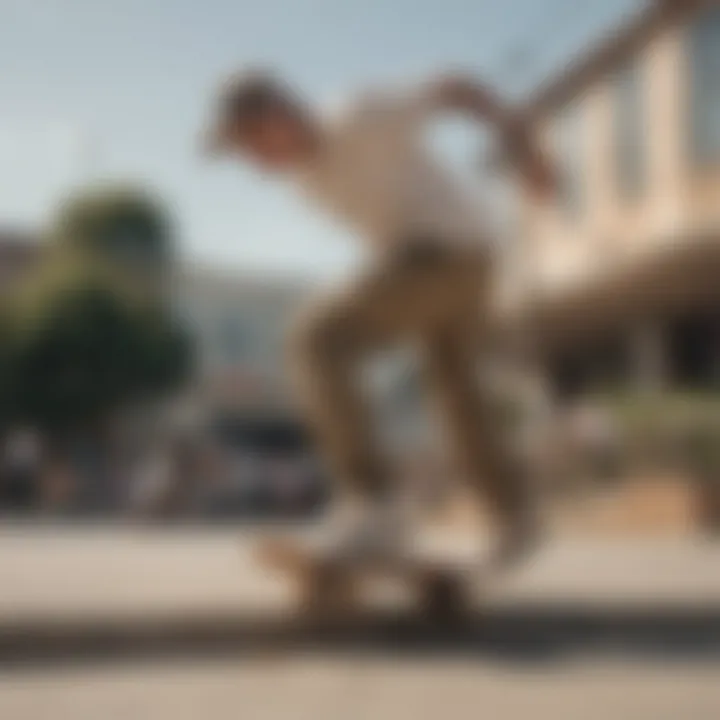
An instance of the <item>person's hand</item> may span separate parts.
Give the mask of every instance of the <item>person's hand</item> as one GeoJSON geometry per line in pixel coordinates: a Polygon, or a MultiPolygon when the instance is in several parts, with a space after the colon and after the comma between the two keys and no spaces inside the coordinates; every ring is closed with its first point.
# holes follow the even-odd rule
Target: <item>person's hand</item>
{"type": "Polygon", "coordinates": [[[532,147],[528,155],[524,167],[524,175],[529,190],[537,197],[541,199],[547,199],[553,196],[557,192],[558,186],[558,181],[554,171],[545,155],[538,148],[532,147]]]}
{"type": "Polygon", "coordinates": [[[558,183],[554,169],[545,154],[537,144],[529,127],[523,118],[512,118],[505,130],[503,140],[506,155],[511,163],[520,174],[527,188],[535,196],[545,200],[557,191],[558,183]]]}

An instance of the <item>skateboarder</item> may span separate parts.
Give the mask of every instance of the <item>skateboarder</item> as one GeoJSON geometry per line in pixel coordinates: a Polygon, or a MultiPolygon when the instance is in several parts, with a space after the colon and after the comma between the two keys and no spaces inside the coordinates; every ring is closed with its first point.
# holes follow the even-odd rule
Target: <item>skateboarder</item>
{"type": "Polygon", "coordinates": [[[263,71],[236,76],[223,87],[206,141],[210,151],[246,161],[262,171],[277,174],[294,183],[309,201],[347,224],[371,248],[369,264],[343,288],[331,293],[302,312],[291,341],[292,368],[298,391],[330,467],[346,490],[337,501],[335,546],[350,553],[386,554],[401,546],[410,529],[401,504],[393,496],[393,480],[375,446],[356,375],[360,365],[371,353],[402,343],[415,343],[422,354],[429,384],[461,472],[489,497],[499,522],[497,559],[507,561],[520,556],[533,545],[535,525],[525,476],[501,438],[498,423],[477,380],[477,365],[489,300],[493,240],[489,210],[434,160],[422,140],[428,123],[442,113],[456,113],[485,124],[497,133],[508,158],[529,190],[542,194],[551,191],[554,181],[542,155],[531,140],[524,118],[503,105],[489,89],[463,76],[444,77],[412,89],[364,92],[334,117],[322,117],[281,80],[263,71]]]}

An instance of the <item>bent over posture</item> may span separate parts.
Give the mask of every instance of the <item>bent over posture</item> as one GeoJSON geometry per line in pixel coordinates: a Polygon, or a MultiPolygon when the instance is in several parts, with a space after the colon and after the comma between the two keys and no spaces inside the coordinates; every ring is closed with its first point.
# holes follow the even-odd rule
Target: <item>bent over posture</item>
{"type": "Polygon", "coordinates": [[[410,340],[421,348],[429,386],[436,400],[461,471],[490,498],[501,526],[499,558],[512,558],[529,546],[533,528],[524,476],[499,436],[499,426],[476,379],[477,351],[487,310],[493,241],[487,208],[434,160],[422,141],[426,123],[440,112],[456,112],[474,118],[499,132],[503,146],[528,186],[541,193],[551,189],[552,179],[544,160],[529,138],[523,118],[504,107],[488,89],[462,77],[446,77],[406,92],[367,92],[333,117],[321,117],[270,74],[258,73],[233,79],[223,91],[208,141],[212,150],[247,160],[262,170],[285,175],[314,204],[343,221],[370,245],[372,261],[346,287],[315,303],[301,315],[291,342],[292,367],[299,393],[334,474],[344,483],[352,517],[335,540],[340,549],[358,553],[389,553],[402,540],[406,527],[392,494],[393,481],[375,447],[356,376],[359,365],[370,353],[410,340]]]}

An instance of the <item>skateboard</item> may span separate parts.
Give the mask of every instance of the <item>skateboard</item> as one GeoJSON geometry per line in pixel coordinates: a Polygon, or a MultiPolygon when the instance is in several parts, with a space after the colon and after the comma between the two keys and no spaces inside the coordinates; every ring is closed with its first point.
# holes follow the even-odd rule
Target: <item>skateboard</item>
{"type": "Polygon", "coordinates": [[[258,548],[258,559],[262,565],[282,573],[291,579],[301,610],[325,619],[346,618],[366,606],[372,586],[389,582],[409,592],[412,603],[424,618],[435,621],[449,621],[459,618],[470,608],[473,584],[467,564],[424,556],[419,551],[399,558],[353,561],[311,548],[296,539],[284,538],[271,538],[261,542],[258,548]]]}

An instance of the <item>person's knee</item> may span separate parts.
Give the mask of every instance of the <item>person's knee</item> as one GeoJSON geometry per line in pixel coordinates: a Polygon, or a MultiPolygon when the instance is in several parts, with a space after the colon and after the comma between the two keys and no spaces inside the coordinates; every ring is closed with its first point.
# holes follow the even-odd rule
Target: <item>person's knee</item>
{"type": "Polygon", "coordinates": [[[315,367],[333,361],[342,356],[347,352],[351,339],[349,331],[350,324],[341,312],[331,307],[320,305],[309,308],[300,314],[291,328],[289,335],[288,352],[292,363],[315,367]]]}

